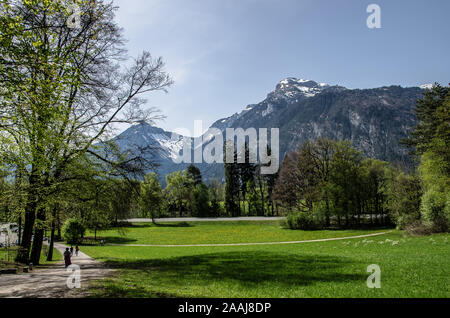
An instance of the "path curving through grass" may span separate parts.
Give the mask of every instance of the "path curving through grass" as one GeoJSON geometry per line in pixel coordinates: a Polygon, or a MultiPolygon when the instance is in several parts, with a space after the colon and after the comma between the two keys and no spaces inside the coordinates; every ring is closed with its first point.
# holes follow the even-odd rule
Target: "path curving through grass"
{"type": "Polygon", "coordinates": [[[111,246],[118,246],[141,247],[216,247],[239,246],[247,246],[270,245],[281,245],[296,244],[307,243],[322,242],[343,240],[364,238],[373,237],[377,236],[384,235],[391,233],[393,231],[386,231],[388,232],[375,233],[363,235],[353,236],[348,237],[328,238],[324,239],[308,240],[299,241],[279,242],[271,242],[249,243],[237,243],[215,244],[194,244],[178,245],[172,244],[168,245],[146,244],[108,244],[111,246]]]}

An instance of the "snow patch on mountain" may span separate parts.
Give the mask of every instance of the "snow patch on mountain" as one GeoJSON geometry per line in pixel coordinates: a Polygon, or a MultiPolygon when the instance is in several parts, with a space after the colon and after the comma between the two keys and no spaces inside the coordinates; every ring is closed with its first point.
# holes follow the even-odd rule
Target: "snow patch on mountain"
{"type": "Polygon", "coordinates": [[[160,128],[152,126],[147,123],[140,123],[140,124],[132,126],[115,139],[118,146],[122,149],[127,149],[132,151],[136,151],[140,148],[151,147],[158,151],[159,156],[166,158],[176,158],[183,147],[183,136],[178,136],[174,139],[172,139],[172,133],[167,132],[160,128]]]}
{"type": "Polygon", "coordinates": [[[262,117],[265,117],[270,114],[273,113],[274,109],[273,105],[271,104],[269,104],[266,109],[266,110],[262,112],[262,117]]]}
{"type": "Polygon", "coordinates": [[[432,84],[424,84],[419,87],[422,89],[431,89],[435,86],[432,84]]]}
{"type": "Polygon", "coordinates": [[[289,98],[292,98],[301,95],[308,98],[313,97],[322,92],[326,88],[330,85],[323,83],[318,83],[314,81],[305,79],[299,79],[290,77],[283,80],[277,85],[275,93],[280,93],[278,94],[284,95],[289,98]]]}

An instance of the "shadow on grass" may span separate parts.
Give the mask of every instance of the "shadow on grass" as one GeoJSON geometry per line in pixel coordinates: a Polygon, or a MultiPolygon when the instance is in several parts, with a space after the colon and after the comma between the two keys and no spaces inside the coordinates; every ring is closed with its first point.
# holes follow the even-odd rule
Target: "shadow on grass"
{"type": "MultiPolygon", "coordinates": [[[[102,297],[174,297],[174,295],[153,295],[160,287],[175,290],[185,290],[191,286],[207,286],[212,283],[237,283],[246,288],[256,288],[261,284],[270,284],[276,287],[287,288],[299,286],[306,286],[322,282],[329,283],[356,281],[363,281],[367,278],[364,273],[349,273],[342,269],[355,262],[343,257],[336,257],[317,255],[300,255],[269,252],[250,251],[245,253],[229,252],[177,257],[166,259],[127,261],[108,261],[107,264],[112,267],[124,270],[123,274],[127,284],[133,283],[127,287],[123,286],[123,280],[119,279],[103,285],[102,297]],[[146,281],[150,283],[155,290],[146,289],[146,281]]],[[[221,297],[225,295],[195,295],[199,297],[221,297]]]]}
{"type": "Polygon", "coordinates": [[[168,227],[172,228],[187,227],[193,227],[195,226],[191,224],[186,222],[179,222],[177,223],[155,223],[154,226],[157,227],[168,227]]]}
{"type": "Polygon", "coordinates": [[[130,223],[125,226],[115,228],[117,229],[126,231],[127,228],[143,228],[164,227],[175,227],[173,228],[180,227],[194,227],[194,225],[187,222],[172,222],[168,223],[134,223],[132,224],[130,223]]]}
{"type": "Polygon", "coordinates": [[[106,236],[100,236],[95,240],[92,238],[88,237],[84,239],[82,245],[80,246],[97,246],[101,245],[100,242],[102,240],[106,240],[107,244],[129,244],[137,242],[137,239],[121,236],[110,236],[112,237],[106,236]]]}
{"type": "Polygon", "coordinates": [[[282,230],[291,231],[304,231],[308,232],[329,231],[341,231],[346,230],[363,231],[372,230],[370,231],[386,230],[386,231],[395,229],[395,227],[389,226],[374,226],[370,225],[366,226],[365,225],[351,226],[340,226],[342,227],[335,226],[325,227],[321,228],[304,230],[300,229],[292,229],[287,226],[288,225],[280,224],[280,226],[282,230]]]}

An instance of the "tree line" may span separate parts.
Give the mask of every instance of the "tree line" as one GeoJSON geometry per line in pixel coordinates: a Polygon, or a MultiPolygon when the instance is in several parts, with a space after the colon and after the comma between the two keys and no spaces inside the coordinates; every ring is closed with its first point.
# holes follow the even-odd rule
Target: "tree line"
{"type": "Polygon", "coordinates": [[[365,225],[385,225],[394,224],[400,229],[406,229],[411,232],[424,233],[448,231],[450,223],[450,160],[450,89],[436,84],[433,88],[424,93],[424,98],[417,102],[416,113],[419,123],[411,134],[411,138],[401,142],[413,150],[412,155],[418,166],[408,169],[370,158],[365,158],[361,152],[354,148],[350,141],[335,141],[325,138],[306,142],[297,150],[286,156],[275,185],[273,200],[279,203],[288,214],[287,222],[289,227],[308,229],[317,228],[358,226],[365,225]]]}

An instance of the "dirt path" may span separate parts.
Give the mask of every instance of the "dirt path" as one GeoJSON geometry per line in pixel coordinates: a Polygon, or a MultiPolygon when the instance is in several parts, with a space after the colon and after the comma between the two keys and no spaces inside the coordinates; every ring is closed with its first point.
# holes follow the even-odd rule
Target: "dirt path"
{"type": "Polygon", "coordinates": [[[307,243],[322,242],[343,240],[363,238],[373,237],[387,234],[393,231],[386,231],[388,232],[383,232],[363,235],[347,237],[335,238],[320,239],[312,240],[296,241],[280,242],[273,242],[251,243],[235,243],[213,244],[199,244],[177,245],[157,245],[135,244],[107,244],[110,246],[117,246],[140,247],[216,247],[239,246],[246,246],[269,245],[277,245],[296,244],[307,243]]]}
{"type": "MultiPolygon", "coordinates": [[[[36,269],[29,273],[13,275],[0,275],[0,298],[57,298],[80,297],[84,297],[88,295],[87,290],[88,283],[93,280],[104,278],[111,270],[104,265],[85,254],[80,252],[78,256],[72,256],[72,263],[80,266],[81,285],[81,289],[74,289],[72,290],[67,287],[67,281],[69,277],[73,272],[67,272],[63,261],[51,265],[47,267],[36,269]]],[[[55,244],[55,248],[63,254],[66,246],[59,244],[55,244]]]]}

